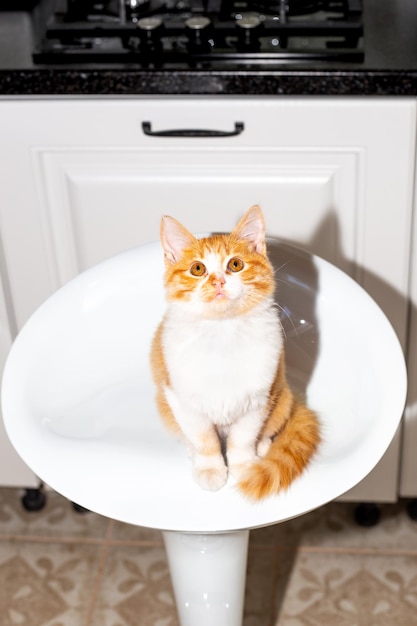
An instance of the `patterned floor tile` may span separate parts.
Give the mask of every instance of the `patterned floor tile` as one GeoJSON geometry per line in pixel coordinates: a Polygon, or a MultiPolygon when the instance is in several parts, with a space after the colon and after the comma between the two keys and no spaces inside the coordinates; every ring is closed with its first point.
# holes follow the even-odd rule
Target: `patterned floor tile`
{"type": "Polygon", "coordinates": [[[52,491],[46,493],[46,505],[41,511],[33,512],[27,512],[23,507],[21,501],[22,493],[15,489],[1,488],[0,493],[0,538],[7,536],[33,536],[53,538],[70,538],[79,539],[83,538],[96,539],[102,539],[106,534],[109,523],[108,519],[92,513],[81,514],[74,511],[71,503],[63,497],[52,491]]]}
{"type": "MultiPolygon", "coordinates": [[[[53,492],[49,493],[47,505],[41,512],[29,513],[22,508],[19,489],[0,489],[0,626],[160,626],[179,626],[165,552],[160,532],[111,521],[92,513],[81,515],[74,512],[70,502],[53,492]]],[[[311,513],[285,523],[251,531],[250,539],[243,626],[417,626],[417,523],[409,519],[403,501],[396,505],[381,505],[381,522],[373,528],[360,528],[353,520],[354,503],[335,502],[311,513]]]]}
{"type": "Polygon", "coordinates": [[[2,626],[80,626],[86,624],[91,603],[98,569],[100,550],[95,546],[81,546],[70,544],[7,542],[0,541],[0,622],[2,626]]]}
{"type": "Polygon", "coordinates": [[[132,525],[119,522],[116,522],[112,528],[111,539],[112,541],[116,541],[163,546],[163,540],[161,531],[132,525]]]}
{"type": "Polygon", "coordinates": [[[244,609],[243,626],[269,626],[271,622],[271,612],[275,595],[276,579],[276,551],[271,549],[250,549],[248,556],[246,587],[244,609]]]}
{"type": "Polygon", "coordinates": [[[104,573],[99,596],[93,618],[92,626],[163,626],[179,626],[164,547],[139,547],[111,546],[108,551],[107,566],[104,573]]]}
{"type": "Polygon", "coordinates": [[[276,626],[415,626],[417,622],[417,557],[397,556],[370,556],[366,554],[343,554],[317,553],[302,552],[297,557],[289,579],[283,604],[277,606],[276,626]]]}
{"type": "Polygon", "coordinates": [[[277,543],[281,546],[297,545],[302,546],[312,546],[326,548],[344,548],[376,550],[406,550],[417,551],[417,523],[408,517],[404,501],[397,504],[383,504],[379,506],[381,513],[380,523],[372,527],[360,527],[354,520],[354,511],[355,505],[351,503],[335,502],[303,516],[278,525],[277,530],[277,543]]]}

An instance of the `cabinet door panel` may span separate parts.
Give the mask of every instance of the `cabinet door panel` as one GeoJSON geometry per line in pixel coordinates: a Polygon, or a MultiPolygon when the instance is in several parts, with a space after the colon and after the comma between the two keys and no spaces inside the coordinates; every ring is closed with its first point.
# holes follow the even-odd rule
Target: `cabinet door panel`
{"type": "Polygon", "coordinates": [[[317,153],[298,151],[289,154],[283,150],[247,148],[244,152],[229,150],[184,150],[180,153],[167,150],[108,151],[104,154],[92,149],[53,152],[42,150],[37,153],[39,184],[43,184],[44,210],[44,232],[50,234],[50,253],[58,273],[58,284],[64,283],[80,271],[110,256],[126,249],[158,238],[160,217],[165,213],[172,214],[194,232],[210,232],[215,224],[216,230],[229,231],[249,205],[260,203],[264,210],[268,234],[296,242],[351,272],[352,268],[348,260],[354,257],[358,214],[355,193],[360,151],[317,153]],[[342,246],[340,231],[344,233],[342,246]]]}

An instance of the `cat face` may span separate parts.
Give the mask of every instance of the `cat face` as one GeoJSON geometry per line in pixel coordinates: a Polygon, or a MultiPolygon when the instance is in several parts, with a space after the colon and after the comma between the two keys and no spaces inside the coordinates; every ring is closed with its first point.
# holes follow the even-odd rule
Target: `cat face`
{"type": "Polygon", "coordinates": [[[165,283],[168,300],[186,303],[188,311],[205,318],[228,317],[246,312],[272,293],[274,289],[273,270],[266,256],[264,237],[263,217],[259,207],[251,207],[230,235],[216,235],[198,240],[173,218],[163,218],[161,230],[161,238],[164,249],[166,261],[165,283]]]}

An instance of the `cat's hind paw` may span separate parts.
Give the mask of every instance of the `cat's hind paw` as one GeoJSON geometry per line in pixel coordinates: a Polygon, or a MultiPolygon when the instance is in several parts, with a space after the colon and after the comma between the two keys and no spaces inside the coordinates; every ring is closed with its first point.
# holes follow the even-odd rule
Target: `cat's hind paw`
{"type": "Polygon", "coordinates": [[[240,449],[236,448],[229,449],[227,454],[229,471],[232,476],[238,481],[240,480],[242,475],[248,470],[257,459],[254,450],[251,448],[240,449]]]}
{"type": "Polygon", "coordinates": [[[253,461],[248,461],[246,462],[238,463],[231,465],[229,465],[229,470],[231,475],[235,480],[239,482],[242,478],[243,474],[244,476],[248,470],[252,465],[253,461]]]}
{"type": "Polygon", "coordinates": [[[227,468],[223,463],[222,467],[218,465],[214,466],[194,467],[194,478],[201,488],[210,491],[216,491],[223,487],[227,483],[228,472],[227,468]]]}
{"type": "Polygon", "coordinates": [[[262,458],[265,457],[271,445],[272,441],[270,437],[262,437],[259,441],[257,445],[257,453],[258,457],[262,458]]]}

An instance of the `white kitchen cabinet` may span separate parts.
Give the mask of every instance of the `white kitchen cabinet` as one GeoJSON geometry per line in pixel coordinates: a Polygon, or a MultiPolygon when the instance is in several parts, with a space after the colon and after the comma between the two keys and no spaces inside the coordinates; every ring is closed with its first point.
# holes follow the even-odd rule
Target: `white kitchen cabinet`
{"type": "MultiPolygon", "coordinates": [[[[405,413],[402,442],[401,468],[399,488],[401,496],[416,498],[417,494],[417,219],[414,219],[413,227],[412,250],[410,266],[410,308],[409,333],[407,345],[408,389],[407,407],[405,413]]],[[[415,205],[417,200],[415,195],[415,205]]]]}
{"type": "MultiPolygon", "coordinates": [[[[39,481],[32,472],[17,454],[8,439],[2,419],[0,417],[0,486],[23,486],[27,488],[36,487],[39,481]]],[[[11,346],[12,340],[12,334],[9,321],[9,314],[7,308],[5,293],[7,286],[7,281],[3,282],[0,277],[0,377],[1,377],[7,356],[11,346]]]]}
{"type": "MultiPolygon", "coordinates": [[[[0,223],[5,261],[16,324],[19,329],[31,313],[49,294],[84,269],[127,248],[158,238],[160,216],[168,212],[196,232],[230,230],[246,208],[257,202],[263,207],[269,235],[279,236],[319,254],[348,272],[369,291],[387,313],[404,346],[406,339],[416,103],[410,99],[364,99],[208,98],[174,98],[42,100],[5,100],[0,103],[1,169],[6,175],[1,189],[0,223]],[[227,132],[243,123],[243,132],[227,137],[165,137],[144,135],[141,123],[150,121],[153,131],[180,129],[208,129],[227,132]]],[[[396,500],[400,453],[398,436],[377,469],[345,498],[356,500],[396,500]]]]}

